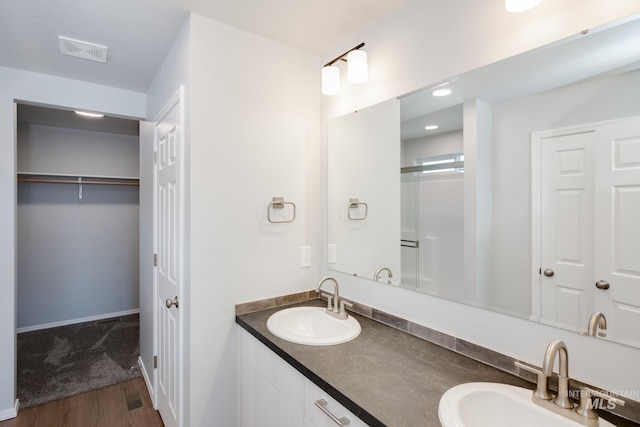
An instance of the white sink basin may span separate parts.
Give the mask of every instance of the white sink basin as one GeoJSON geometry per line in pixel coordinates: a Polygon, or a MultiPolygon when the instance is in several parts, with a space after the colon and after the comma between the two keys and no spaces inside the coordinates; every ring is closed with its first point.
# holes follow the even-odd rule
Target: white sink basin
{"type": "MultiPolygon", "coordinates": [[[[462,384],[454,387],[445,392],[440,401],[438,413],[442,427],[511,427],[515,426],[524,427],[576,427],[582,425],[576,422],[537,405],[532,400],[532,390],[505,384],[476,382],[462,384]]],[[[614,425],[600,418],[600,427],[615,427],[614,425]]]]}
{"type": "Polygon", "coordinates": [[[338,319],[325,313],[326,308],[316,307],[295,307],[281,310],[271,315],[267,322],[267,328],[271,333],[280,338],[294,343],[318,346],[340,344],[351,340],[357,337],[361,330],[359,322],[351,316],[344,320],[338,319]]]}

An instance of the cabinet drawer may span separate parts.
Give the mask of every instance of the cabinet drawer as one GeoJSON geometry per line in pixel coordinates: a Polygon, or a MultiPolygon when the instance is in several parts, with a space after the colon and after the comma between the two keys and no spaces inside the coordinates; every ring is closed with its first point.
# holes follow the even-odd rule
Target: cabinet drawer
{"type": "Polygon", "coordinates": [[[305,399],[304,405],[305,427],[337,427],[339,424],[331,418],[331,415],[326,414],[323,410],[316,405],[316,401],[338,420],[344,417],[349,420],[349,424],[344,424],[349,427],[365,427],[368,425],[357,417],[325,392],[308,379],[305,379],[304,391],[305,399]],[[319,401],[324,400],[324,402],[319,401]]]}

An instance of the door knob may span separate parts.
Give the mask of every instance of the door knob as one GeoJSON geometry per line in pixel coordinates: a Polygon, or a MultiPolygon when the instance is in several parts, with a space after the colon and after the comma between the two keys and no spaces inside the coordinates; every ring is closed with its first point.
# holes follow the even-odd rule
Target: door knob
{"type": "Polygon", "coordinates": [[[610,288],[610,284],[606,281],[604,280],[600,280],[595,283],[596,288],[603,290],[606,290],[610,288]]]}
{"type": "Polygon", "coordinates": [[[173,304],[177,308],[179,307],[178,298],[178,296],[176,296],[173,300],[169,298],[169,299],[166,300],[165,304],[167,308],[171,308],[173,304]]]}
{"type": "Polygon", "coordinates": [[[555,273],[553,273],[555,272],[551,269],[548,268],[544,270],[543,274],[547,277],[553,277],[555,273]]]}

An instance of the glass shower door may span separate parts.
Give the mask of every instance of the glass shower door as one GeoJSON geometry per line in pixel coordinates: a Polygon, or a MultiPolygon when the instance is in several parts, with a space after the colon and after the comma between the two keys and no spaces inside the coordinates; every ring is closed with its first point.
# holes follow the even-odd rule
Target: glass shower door
{"type": "Polygon", "coordinates": [[[418,266],[419,256],[419,210],[418,181],[419,173],[413,172],[403,172],[401,175],[401,276],[401,287],[416,290],[419,284],[418,266]]]}

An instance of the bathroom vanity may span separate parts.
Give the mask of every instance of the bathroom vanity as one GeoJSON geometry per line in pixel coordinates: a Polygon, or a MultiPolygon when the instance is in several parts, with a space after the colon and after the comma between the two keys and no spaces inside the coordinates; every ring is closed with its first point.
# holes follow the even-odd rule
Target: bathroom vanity
{"type": "MultiPolygon", "coordinates": [[[[344,424],[351,426],[439,426],[438,407],[440,397],[453,386],[468,382],[498,382],[532,389],[534,385],[525,380],[428,341],[360,315],[350,312],[360,323],[362,330],[356,339],[342,344],[329,346],[314,346],[295,344],[278,338],[269,332],[266,325],[268,318],[283,307],[274,307],[236,316],[240,337],[241,426],[332,426],[344,424]],[[337,419],[333,420],[319,406],[323,407],[337,419]],[[340,421],[344,416],[351,422],[340,421]]],[[[600,415],[618,426],[631,426],[638,425],[611,414],[600,415]]],[[[312,300],[294,304],[309,306],[325,306],[323,300],[312,300]]]]}

